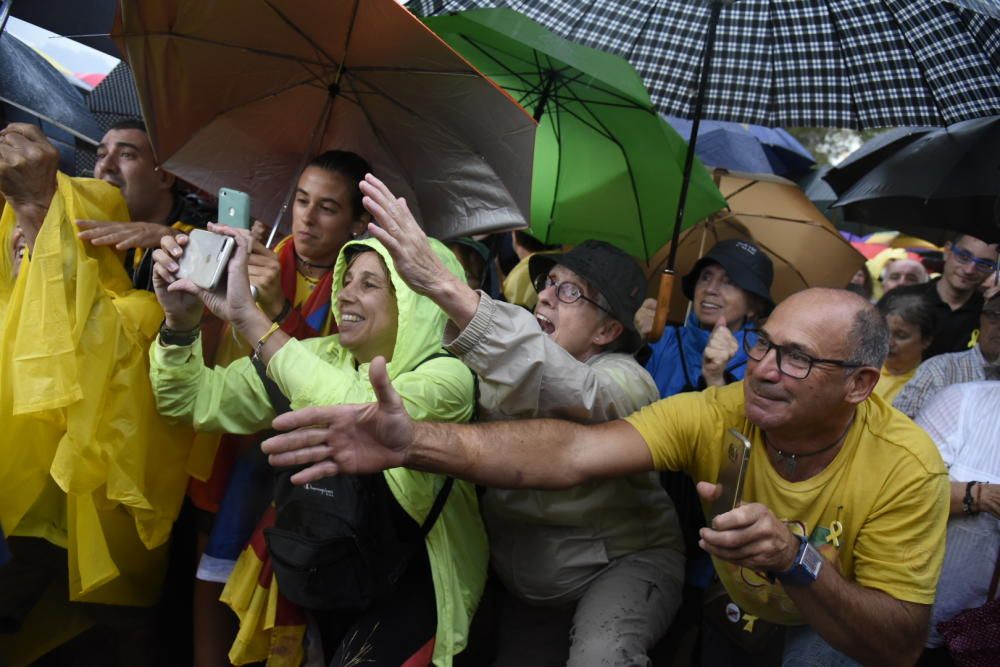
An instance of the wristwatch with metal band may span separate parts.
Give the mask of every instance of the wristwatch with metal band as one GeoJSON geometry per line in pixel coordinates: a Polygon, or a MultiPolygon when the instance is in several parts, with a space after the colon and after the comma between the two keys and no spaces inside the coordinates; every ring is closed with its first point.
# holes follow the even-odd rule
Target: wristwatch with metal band
{"type": "Polygon", "coordinates": [[[805,536],[795,535],[800,541],[799,548],[792,565],[788,570],[778,573],[769,573],[769,579],[780,581],[784,586],[806,586],[816,581],[822,568],[824,560],[822,556],[808,541],[805,536]]]}

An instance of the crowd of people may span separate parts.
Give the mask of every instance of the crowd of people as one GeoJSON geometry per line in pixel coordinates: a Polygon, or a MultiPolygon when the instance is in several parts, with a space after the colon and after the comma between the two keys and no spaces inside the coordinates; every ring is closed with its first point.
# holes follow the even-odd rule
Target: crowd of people
{"type": "Polygon", "coordinates": [[[1000,298],[989,284],[998,271],[998,247],[964,234],[946,244],[940,277],[911,258],[894,259],[859,283],[880,284],[877,302],[848,289],[810,288],[774,303],[772,259],[751,239],[719,241],[680,280],[690,313],[653,341],[646,275],[636,260],[607,242],[590,239],[571,248],[547,248],[523,234],[440,242],[430,238],[360,154],[331,149],[310,159],[295,182],[289,235],[271,249],[266,226],[238,229],[220,225],[158,164],[141,121],[125,121],[106,132],[92,180],[57,174],[58,154],[36,127],[14,123],[0,131],[0,331],[0,520],[0,664],[155,664],[382,665],[951,664],[947,638],[963,612],[987,602],[1000,548],[1000,298]],[[195,228],[233,239],[234,252],[219,286],[208,289],[179,274],[195,228]],[[730,458],[733,429],[750,443],[741,496],[730,510],[712,512],[730,458]],[[513,261],[496,261],[502,243],[512,244],[513,261]]]}

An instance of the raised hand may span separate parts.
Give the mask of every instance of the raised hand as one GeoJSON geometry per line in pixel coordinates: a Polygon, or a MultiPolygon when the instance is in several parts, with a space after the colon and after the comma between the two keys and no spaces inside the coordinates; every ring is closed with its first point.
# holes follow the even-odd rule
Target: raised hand
{"type": "Polygon", "coordinates": [[[703,353],[702,374],[708,386],[721,386],[725,384],[725,371],[728,365],[739,349],[739,343],[727,326],[725,317],[720,315],[709,338],[703,353]]]}
{"type": "Polygon", "coordinates": [[[643,302],[637,311],[634,317],[634,323],[638,332],[643,339],[647,339],[652,327],[657,303],[655,299],[647,298],[643,302]]]}
{"type": "Polygon", "coordinates": [[[256,301],[272,320],[280,314],[285,304],[286,298],[281,286],[281,272],[280,263],[276,254],[255,238],[254,231],[251,231],[252,242],[250,255],[248,259],[248,268],[249,282],[258,289],[256,301]]]}
{"type": "Polygon", "coordinates": [[[189,240],[187,234],[180,234],[175,237],[167,236],[161,237],[160,248],[153,252],[152,280],[154,291],[159,302],[164,311],[166,326],[171,329],[185,331],[192,329],[200,323],[203,309],[202,302],[196,295],[180,290],[171,290],[170,286],[180,280],[177,275],[179,264],[189,240]]]}
{"type": "Polygon", "coordinates": [[[404,465],[407,451],[414,438],[414,423],[405,411],[402,400],[390,384],[384,358],[376,357],[370,365],[370,379],[377,398],[376,403],[311,407],[284,414],[275,418],[272,425],[277,430],[290,432],[270,438],[261,445],[273,467],[286,467],[313,464],[291,477],[294,484],[303,484],[336,474],[369,474],[404,465]]]}
{"type": "Polygon", "coordinates": [[[359,186],[364,195],[363,203],[378,224],[369,224],[369,230],[387,249],[392,257],[396,270],[406,283],[417,293],[427,296],[444,279],[452,275],[444,266],[429,244],[426,235],[413,217],[404,199],[395,197],[385,184],[371,174],[367,174],[359,186]]]}
{"type": "Polygon", "coordinates": [[[33,248],[37,233],[42,224],[56,190],[56,174],[58,167],[59,153],[37,126],[21,123],[11,123],[0,131],[0,193],[14,211],[28,247],[33,248]]]}
{"type": "MultiPolygon", "coordinates": [[[[188,279],[178,277],[179,263],[183,255],[183,246],[180,253],[174,246],[181,246],[181,238],[186,246],[189,242],[187,235],[178,235],[177,239],[163,238],[161,249],[154,253],[154,261],[157,265],[154,274],[154,290],[158,273],[167,293],[182,293],[196,297],[219,319],[232,322],[237,329],[241,329],[242,323],[252,320],[255,316],[260,317],[260,313],[251,294],[248,272],[248,262],[251,240],[249,231],[211,223],[207,226],[209,231],[233,237],[236,249],[228,264],[226,281],[212,290],[206,290],[188,279]]],[[[165,310],[168,306],[161,300],[165,310]]]]}
{"type": "Polygon", "coordinates": [[[77,236],[95,246],[107,246],[114,245],[117,250],[122,250],[134,248],[160,248],[162,236],[174,236],[178,233],[175,229],[162,224],[147,222],[115,222],[84,220],[80,220],[76,223],[80,231],[77,236]]]}

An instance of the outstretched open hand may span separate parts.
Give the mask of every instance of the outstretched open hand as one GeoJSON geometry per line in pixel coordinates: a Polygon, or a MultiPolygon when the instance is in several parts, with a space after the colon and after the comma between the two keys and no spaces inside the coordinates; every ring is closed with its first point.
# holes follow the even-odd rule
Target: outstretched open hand
{"type": "Polygon", "coordinates": [[[162,236],[175,236],[178,232],[171,227],[157,223],[147,222],[124,222],[79,220],[76,225],[80,230],[78,237],[89,242],[95,246],[108,246],[113,245],[118,250],[137,248],[160,248],[162,236]]]}
{"type": "Polygon", "coordinates": [[[384,245],[392,257],[396,270],[406,283],[417,293],[427,295],[443,278],[451,275],[431,248],[426,235],[415,220],[403,198],[396,198],[384,183],[371,174],[367,174],[359,186],[364,195],[363,204],[378,224],[369,224],[369,232],[384,245]]]}
{"type": "Polygon", "coordinates": [[[275,417],[272,424],[275,429],[289,432],[267,439],[261,446],[271,465],[277,467],[311,465],[292,476],[292,483],[303,484],[337,474],[369,474],[404,465],[407,451],[414,437],[414,426],[404,407],[402,400],[389,381],[384,357],[375,357],[370,366],[370,379],[377,398],[375,403],[309,407],[275,417]]]}

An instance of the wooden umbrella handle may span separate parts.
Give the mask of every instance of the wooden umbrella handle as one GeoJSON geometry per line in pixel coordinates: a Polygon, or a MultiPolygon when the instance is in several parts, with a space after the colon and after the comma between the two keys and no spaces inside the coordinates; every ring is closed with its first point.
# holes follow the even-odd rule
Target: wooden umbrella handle
{"type": "Polygon", "coordinates": [[[661,273],[655,314],[652,327],[648,338],[649,342],[655,342],[659,340],[664,330],[669,312],[670,305],[675,275],[674,271],[668,269],[661,273]]]}

